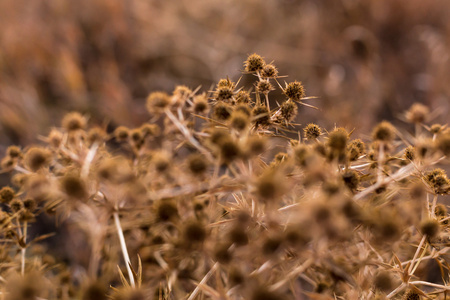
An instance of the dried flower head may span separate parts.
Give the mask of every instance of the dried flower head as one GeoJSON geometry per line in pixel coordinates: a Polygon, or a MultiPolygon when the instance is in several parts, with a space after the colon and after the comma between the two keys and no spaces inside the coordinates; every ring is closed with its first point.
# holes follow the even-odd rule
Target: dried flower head
{"type": "Polygon", "coordinates": [[[438,220],[434,219],[424,219],[420,224],[420,230],[422,233],[422,234],[426,235],[430,238],[432,238],[436,236],[439,232],[439,224],[438,220]]]}
{"type": "Polygon", "coordinates": [[[272,64],[266,64],[263,68],[261,74],[262,77],[269,78],[276,78],[278,75],[278,71],[276,67],[272,64]]]}
{"type": "Polygon", "coordinates": [[[8,186],[1,188],[0,193],[0,202],[3,203],[8,203],[15,197],[15,193],[13,189],[10,187],[6,187],[8,186]]]}
{"type": "Polygon", "coordinates": [[[252,110],[253,120],[254,125],[255,123],[255,127],[262,126],[266,126],[270,125],[270,114],[267,108],[268,107],[266,107],[262,105],[258,105],[252,110]]]}
{"type": "Polygon", "coordinates": [[[167,93],[163,92],[153,92],[148,96],[146,106],[147,104],[147,109],[150,113],[155,114],[161,113],[165,108],[169,106],[170,102],[170,97],[167,93]]]}
{"type": "Polygon", "coordinates": [[[85,184],[81,179],[80,177],[73,175],[67,175],[62,178],[60,182],[62,191],[68,196],[74,198],[81,200],[86,200],[87,194],[88,194],[86,188],[85,184]]]}
{"type": "Polygon", "coordinates": [[[252,102],[251,97],[249,92],[244,90],[240,90],[235,96],[236,102],[238,103],[247,104],[252,102]]]}
{"type": "Polygon", "coordinates": [[[214,118],[220,121],[227,120],[231,115],[232,110],[231,106],[227,104],[224,102],[219,102],[214,106],[213,110],[213,114],[214,118]]]}
{"type": "Polygon", "coordinates": [[[106,137],[106,133],[102,128],[98,127],[94,127],[88,131],[87,139],[89,147],[95,143],[103,143],[106,137]]]}
{"type": "Polygon", "coordinates": [[[321,130],[319,126],[313,123],[310,123],[303,129],[304,135],[307,140],[316,140],[321,134],[322,133],[321,130]]]}
{"type": "Polygon", "coordinates": [[[425,174],[425,179],[426,181],[436,194],[447,194],[450,190],[450,180],[449,180],[445,171],[439,168],[437,168],[425,174]]]}
{"type": "Polygon", "coordinates": [[[56,129],[52,129],[49,134],[47,138],[48,144],[55,148],[58,148],[60,145],[63,139],[63,133],[60,131],[56,129]]]}
{"type": "Polygon", "coordinates": [[[355,139],[350,142],[347,147],[348,156],[350,161],[356,161],[359,157],[365,153],[365,144],[359,139],[355,139]]]}
{"type": "Polygon", "coordinates": [[[6,153],[9,157],[14,158],[20,158],[22,156],[22,152],[20,148],[16,146],[9,146],[6,151],[6,153]]]}
{"type": "Polygon", "coordinates": [[[244,113],[241,111],[236,111],[231,114],[230,122],[231,128],[232,128],[238,131],[242,131],[246,129],[250,123],[249,116],[244,113]]]}
{"type": "Polygon", "coordinates": [[[298,107],[296,103],[290,100],[286,100],[280,107],[280,115],[282,119],[283,120],[289,123],[293,121],[297,115],[298,109],[298,107]]]}
{"type": "Polygon", "coordinates": [[[197,221],[190,221],[192,222],[188,222],[185,226],[183,235],[186,242],[193,243],[202,243],[205,239],[207,237],[207,233],[205,229],[203,224],[197,221]]]}
{"type": "Polygon", "coordinates": [[[234,92],[232,88],[228,86],[219,86],[214,93],[214,99],[217,101],[223,101],[228,103],[231,102],[232,97],[233,99],[234,92]]]}
{"type": "Polygon", "coordinates": [[[233,82],[228,78],[224,79],[220,79],[218,83],[217,84],[217,88],[223,87],[227,87],[232,89],[233,91],[235,87],[235,83],[233,82]]]}
{"type": "Polygon", "coordinates": [[[383,121],[376,126],[372,133],[372,138],[377,141],[387,142],[391,142],[395,137],[395,129],[393,125],[389,122],[385,121],[383,121]]]}
{"type": "Polygon", "coordinates": [[[21,199],[15,198],[9,204],[10,207],[12,212],[15,213],[16,213],[22,210],[24,206],[24,205],[21,199]]]}
{"type": "Polygon", "coordinates": [[[348,134],[346,130],[342,128],[338,128],[334,130],[328,135],[328,145],[332,150],[337,152],[342,153],[345,151],[348,139],[348,134]]]}
{"type": "Polygon", "coordinates": [[[189,171],[194,175],[200,175],[204,174],[208,167],[208,163],[206,159],[203,155],[197,154],[192,154],[187,159],[189,171]]]}
{"type": "Polygon", "coordinates": [[[256,87],[256,91],[263,94],[267,94],[271,91],[274,90],[274,86],[267,80],[261,80],[257,82],[256,87]]]}
{"type": "Polygon", "coordinates": [[[407,147],[404,150],[404,155],[405,159],[412,161],[414,160],[415,156],[415,147],[411,145],[407,147]]]}
{"type": "Polygon", "coordinates": [[[392,277],[389,272],[385,271],[382,271],[377,273],[373,281],[373,284],[375,288],[384,292],[388,292],[388,291],[392,290],[394,283],[392,277]]]}
{"type": "Polygon", "coordinates": [[[450,155],[450,133],[444,133],[446,134],[441,134],[436,141],[437,147],[444,155],[450,155]]]}
{"type": "Polygon", "coordinates": [[[410,291],[406,292],[402,299],[403,300],[420,300],[421,298],[419,294],[416,291],[412,290],[408,290],[410,291]]]}
{"type": "Polygon", "coordinates": [[[85,129],[87,123],[86,118],[79,113],[77,112],[74,112],[66,114],[62,120],[62,127],[69,132],[72,131],[83,129],[85,129]]]}
{"type": "Polygon", "coordinates": [[[414,103],[406,113],[405,115],[407,120],[412,123],[423,123],[427,118],[429,114],[429,108],[419,103],[414,103]]]}
{"type": "Polygon", "coordinates": [[[114,131],[114,136],[116,140],[116,141],[121,142],[125,142],[128,140],[129,136],[129,128],[128,128],[124,126],[118,126],[114,131]]]}
{"type": "Polygon", "coordinates": [[[262,70],[263,68],[266,64],[263,58],[259,55],[254,53],[254,54],[249,55],[247,59],[244,63],[245,71],[248,72],[254,72],[262,70]]]}
{"type": "Polygon", "coordinates": [[[305,98],[305,91],[304,87],[301,82],[295,81],[287,84],[283,91],[286,96],[293,101],[299,102],[304,96],[305,98]]]}
{"type": "Polygon", "coordinates": [[[31,147],[26,153],[24,158],[25,164],[29,169],[35,172],[35,171],[40,170],[39,169],[49,165],[51,161],[51,153],[47,149],[39,147],[31,147]]]}
{"type": "Polygon", "coordinates": [[[194,113],[198,114],[205,113],[208,111],[209,107],[208,100],[205,94],[201,94],[194,97],[193,105],[193,109],[194,113]]]}

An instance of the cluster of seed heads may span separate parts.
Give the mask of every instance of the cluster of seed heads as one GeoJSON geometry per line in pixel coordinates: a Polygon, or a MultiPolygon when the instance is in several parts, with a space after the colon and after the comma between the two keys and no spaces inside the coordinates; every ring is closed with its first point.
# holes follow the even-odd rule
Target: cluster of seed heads
{"type": "Polygon", "coordinates": [[[416,103],[404,115],[406,121],[416,125],[417,133],[408,134],[387,121],[379,122],[368,139],[354,137],[353,130],[339,127],[326,129],[315,123],[303,124],[297,117],[298,110],[309,106],[303,85],[298,80],[281,84],[278,69],[256,54],[251,54],[244,63],[245,76],[254,77],[254,85],[246,87],[228,78],[221,79],[213,90],[206,92],[180,85],[171,93],[160,91],[150,93],[146,102],[150,121],[135,128],[121,126],[111,129],[96,125],[84,115],[74,112],[65,115],[60,126],[51,130],[41,144],[24,147],[9,146],[0,166],[11,175],[11,185],[0,189],[0,225],[1,245],[0,292],[3,299],[121,299],[125,300],[158,299],[251,299],[446,299],[449,268],[446,258],[450,251],[449,217],[443,196],[450,193],[450,182],[445,170],[450,152],[450,133],[445,125],[431,123],[428,107],[416,103]],[[279,88],[285,98],[281,103],[270,98],[272,91],[279,88]],[[44,232],[43,222],[56,224],[55,229],[44,232]]]}

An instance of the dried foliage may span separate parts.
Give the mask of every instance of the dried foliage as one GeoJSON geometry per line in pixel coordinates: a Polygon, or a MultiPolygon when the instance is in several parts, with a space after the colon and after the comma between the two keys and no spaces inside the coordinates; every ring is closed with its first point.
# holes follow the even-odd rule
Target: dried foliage
{"type": "Polygon", "coordinates": [[[354,139],[351,131],[341,128],[326,129],[317,124],[298,125],[292,115],[300,111],[315,111],[302,83],[298,81],[284,82],[273,64],[267,65],[263,57],[253,53],[243,64],[244,71],[252,76],[253,82],[248,86],[228,78],[219,80],[215,89],[205,92],[178,85],[172,93],[152,92],[147,98],[149,121],[135,128],[121,126],[107,131],[91,125],[85,115],[71,112],[63,118],[61,127],[52,129],[41,145],[22,148],[11,145],[2,161],[3,170],[10,174],[13,186],[0,189],[1,210],[0,214],[1,296],[5,299],[358,299],[445,299],[449,287],[449,215],[442,199],[450,190],[450,181],[444,169],[449,163],[447,144],[450,134],[445,125],[426,126],[430,112],[424,107],[415,105],[405,113],[406,120],[416,125],[416,133],[408,134],[386,121],[376,125],[369,139],[354,139]],[[64,243],[78,246],[61,256],[46,240],[53,234],[64,243]],[[39,235],[32,229],[41,227],[44,220],[55,222],[66,233],[49,231],[39,235]],[[271,102],[271,94],[278,91],[285,95],[284,101],[271,102]],[[271,90],[254,89],[262,83],[271,85],[271,90]]]}

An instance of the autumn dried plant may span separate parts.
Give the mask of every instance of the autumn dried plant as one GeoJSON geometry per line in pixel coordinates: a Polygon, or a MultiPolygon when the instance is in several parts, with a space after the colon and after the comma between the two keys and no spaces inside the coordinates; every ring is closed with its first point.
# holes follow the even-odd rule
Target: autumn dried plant
{"type": "Polygon", "coordinates": [[[59,128],[53,128],[40,144],[21,148],[11,145],[1,163],[3,170],[11,175],[11,185],[1,188],[0,233],[1,237],[0,290],[2,299],[128,299],[188,299],[251,299],[445,299],[450,288],[448,256],[450,252],[449,217],[444,196],[450,192],[450,181],[445,170],[450,152],[450,133],[445,124],[432,124],[429,110],[418,103],[405,113],[405,120],[415,125],[416,131],[411,134],[400,130],[388,121],[379,122],[367,139],[353,137],[352,128],[323,128],[318,124],[298,124],[297,111],[316,109],[302,82],[282,77],[276,66],[257,54],[251,54],[243,64],[243,75],[253,79],[253,86],[245,86],[229,78],[222,79],[207,92],[178,85],[171,94],[160,91],[150,93],[147,99],[149,121],[136,128],[121,126],[112,129],[93,126],[87,117],[76,112],[66,114],[59,128]],[[42,220],[50,220],[60,228],[68,228],[39,234],[33,228],[42,228],[42,220]],[[57,250],[59,242],[80,246],[62,257],[57,250]],[[277,90],[286,97],[283,102],[271,101],[271,95],[277,90]]]}

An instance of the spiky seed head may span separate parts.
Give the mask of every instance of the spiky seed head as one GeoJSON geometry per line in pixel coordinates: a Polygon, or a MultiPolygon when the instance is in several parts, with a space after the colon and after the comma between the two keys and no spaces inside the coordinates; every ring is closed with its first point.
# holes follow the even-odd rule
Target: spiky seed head
{"type": "Polygon", "coordinates": [[[254,72],[262,70],[263,68],[266,64],[263,58],[259,55],[255,53],[250,55],[249,55],[247,59],[244,63],[245,71],[248,72],[254,72]]]}
{"type": "Polygon", "coordinates": [[[63,137],[63,133],[60,131],[56,129],[52,129],[49,134],[47,138],[49,145],[55,148],[58,148],[60,145],[62,141],[63,137]]]}
{"type": "Polygon", "coordinates": [[[438,149],[445,155],[450,155],[450,133],[444,133],[446,134],[442,134],[437,138],[436,143],[438,149]]]}
{"type": "Polygon", "coordinates": [[[431,124],[430,130],[429,128],[430,133],[435,134],[437,134],[441,132],[443,128],[444,127],[440,124],[433,124],[432,126],[431,124]]]}
{"type": "Polygon", "coordinates": [[[207,170],[208,164],[206,159],[203,155],[197,154],[192,154],[187,159],[189,171],[194,175],[198,175],[205,174],[203,173],[207,170]]]}
{"type": "Polygon", "coordinates": [[[221,158],[224,163],[229,163],[234,160],[238,158],[241,154],[241,150],[237,142],[231,139],[226,139],[221,143],[220,148],[220,152],[221,158]]]}
{"type": "Polygon", "coordinates": [[[162,92],[158,91],[156,92],[152,92],[147,98],[146,106],[148,111],[151,113],[156,113],[156,114],[161,112],[167,107],[170,105],[170,97],[166,92],[162,92]]]}
{"type": "Polygon", "coordinates": [[[62,120],[62,126],[65,130],[69,131],[73,131],[83,129],[85,129],[87,123],[86,118],[79,113],[77,112],[74,112],[66,114],[62,120]]]}
{"type": "Polygon", "coordinates": [[[247,245],[249,241],[248,236],[246,232],[244,227],[242,226],[237,225],[237,226],[232,227],[230,231],[228,233],[228,237],[229,241],[237,246],[242,246],[247,245]]]}
{"type": "Polygon", "coordinates": [[[266,107],[262,105],[255,106],[252,112],[253,118],[253,122],[255,125],[256,126],[266,126],[270,125],[271,121],[270,120],[270,113],[266,107]]]}
{"type": "Polygon", "coordinates": [[[214,94],[214,97],[216,101],[223,101],[228,103],[231,102],[232,97],[233,99],[234,92],[232,88],[228,86],[221,86],[217,88],[214,94]]]}
{"type": "Polygon", "coordinates": [[[133,129],[129,132],[131,143],[139,149],[143,142],[143,137],[142,132],[139,127],[134,129],[133,129]]]}
{"type": "Polygon", "coordinates": [[[263,287],[257,287],[253,292],[251,298],[251,300],[279,300],[286,299],[280,295],[276,292],[269,291],[267,288],[263,287]]]}
{"type": "Polygon", "coordinates": [[[281,248],[283,240],[281,237],[273,236],[265,239],[262,245],[262,251],[264,255],[272,255],[278,252],[279,249],[281,248]]]}
{"type": "Polygon", "coordinates": [[[390,273],[386,271],[381,271],[376,274],[374,279],[373,282],[374,287],[379,290],[385,292],[390,291],[393,287],[393,281],[392,277],[390,273]]]}
{"type": "Polygon", "coordinates": [[[11,202],[15,196],[15,192],[11,187],[5,186],[7,187],[2,187],[0,191],[0,199],[1,203],[5,203],[7,204],[11,202]]]}
{"type": "Polygon", "coordinates": [[[192,94],[192,90],[188,87],[184,85],[178,85],[173,92],[173,95],[178,98],[182,99],[180,100],[185,100],[192,94]]]}
{"type": "Polygon", "coordinates": [[[280,113],[282,120],[284,120],[288,122],[292,122],[295,118],[297,115],[298,111],[298,107],[296,103],[290,100],[286,101],[280,106],[280,113]]]}
{"type": "Polygon", "coordinates": [[[125,142],[128,140],[130,131],[129,128],[128,128],[124,126],[118,126],[114,131],[114,136],[116,140],[116,141],[121,142],[125,142]]]}
{"type": "Polygon", "coordinates": [[[447,194],[450,190],[450,180],[449,180],[445,171],[439,168],[435,169],[425,174],[425,179],[430,187],[433,189],[436,194],[447,194]]]}
{"type": "Polygon", "coordinates": [[[26,153],[24,158],[25,162],[25,165],[31,170],[35,172],[41,168],[46,166],[50,164],[51,154],[47,149],[39,147],[31,147],[26,153]]]}
{"type": "Polygon", "coordinates": [[[304,87],[301,82],[297,81],[295,81],[287,84],[283,91],[286,96],[293,101],[299,102],[304,96],[305,98],[305,91],[304,87]]]}
{"type": "Polygon", "coordinates": [[[100,143],[104,142],[105,136],[106,138],[106,133],[102,128],[98,127],[94,127],[88,131],[87,139],[89,146],[93,145],[95,143],[100,143]]]}
{"type": "Polygon", "coordinates": [[[217,84],[217,88],[226,87],[230,87],[228,88],[234,89],[235,87],[235,83],[233,82],[228,78],[224,79],[220,79],[218,83],[217,84]]]}
{"type": "Polygon", "coordinates": [[[430,112],[428,107],[420,103],[414,103],[406,113],[405,115],[407,120],[412,123],[418,123],[416,124],[422,123],[426,120],[430,112]]]}
{"type": "Polygon", "coordinates": [[[246,129],[248,127],[249,123],[249,116],[244,113],[240,111],[236,111],[231,114],[230,123],[230,124],[232,128],[238,131],[242,131],[246,129]]]}
{"type": "Polygon", "coordinates": [[[330,133],[328,137],[328,145],[332,150],[337,152],[342,154],[345,150],[347,144],[348,138],[348,134],[346,130],[342,128],[337,128],[330,133]]]}
{"type": "Polygon", "coordinates": [[[256,91],[263,94],[267,94],[274,89],[273,85],[267,80],[260,80],[262,81],[258,81],[256,85],[256,91]]]}
{"type": "Polygon", "coordinates": [[[141,133],[143,138],[155,137],[155,136],[159,135],[160,131],[160,127],[156,124],[154,124],[144,123],[140,128],[141,133]]]}
{"type": "Polygon", "coordinates": [[[374,129],[372,133],[372,137],[374,141],[391,142],[395,137],[395,128],[391,123],[387,121],[382,121],[384,122],[379,123],[374,129]]]}
{"type": "Polygon", "coordinates": [[[313,123],[310,123],[303,129],[304,135],[307,140],[316,140],[321,134],[322,133],[321,130],[319,126],[313,123]]]}
{"type": "Polygon", "coordinates": [[[251,97],[249,92],[244,90],[240,90],[235,96],[236,102],[242,104],[248,104],[252,102],[251,97]]]}
{"type": "Polygon", "coordinates": [[[426,235],[430,238],[432,238],[436,236],[439,232],[439,228],[440,229],[438,220],[434,219],[424,219],[420,224],[420,230],[422,233],[422,234],[426,235]]]}
{"type": "Polygon", "coordinates": [[[420,300],[421,298],[421,297],[418,293],[413,290],[410,290],[404,294],[403,299],[404,300],[420,300]]]}
{"type": "Polygon", "coordinates": [[[21,199],[15,198],[9,204],[10,207],[12,212],[15,213],[21,211],[23,209],[24,205],[21,199]]]}
{"type": "Polygon", "coordinates": [[[268,64],[264,66],[261,72],[261,76],[267,78],[276,78],[278,75],[278,71],[276,67],[272,64],[268,64]]]}
{"type": "Polygon", "coordinates": [[[205,113],[208,111],[209,107],[208,100],[205,94],[201,94],[194,97],[194,99],[193,103],[194,103],[193,107],[194,113],[198,114],[205,113]]]}
{"type": "Polygon", "coordinates": [[[171,164],[170,158],[168,153],[161,151],[157,151],[159,152],[155,152],[152,158],[152,162],[157,172],[161,173],[166,172],[169,168],[171,164]]]}
{"type": "Polygon", "coordinates": [[[405,159],[410,160],[408,161],[413,161],[415,158],[415,147],[411,145],[407,147],[404,150],[404,155],[405,159]]]}
{"type": "Polygon", "coordinates": [[[228,278],[230,285],[230,286],[234,286],[242,284],[245,282],[245,277],[241,270],[236,267],[232,267],[228,273],[228,278]]]}
{"type": "Polygon", "coordinates": [[[176,204],[173,202],[165,200],[161,200],[161,201],[158,205],[157,203],[157,208],[156,210],[158,219],[162,221],[168,221],[178,216],[178,210],[176,204]]]}
{"type": "Polygon", "coordinates": [[[252,113],[251,108],[250,109],[249,105],[243,104],[237,104],[235,107],[235,112],[241,112],[247,116],[248,117],[250,117],[252,113]]]}
{"type": "Polygon", "coordinates": [[[21,147],[13,146],[9,146],[7,149],[6,153],[9,157],[14,158],[20,158],[22,156],[22,152],[20,148],[21,147]]]}
{"type": "Polygon", "coordinates": [[[83,290],[83,296],[82,300],[106,300],[108,299],[107,295],[108,291],[105,284],[98,281],[91,281],[83,290]]]}
{"type": "Polygon", "coordinates": [[[232,107],[224,102],[219,102],[214,106],[213,111],[213,117],[218,120],[221,121],[223,121],[229,119],[231,115],[232,109],[232,107]]]}
{"type": "Polygon", "coordinates": [[[360,176],[359,175],[356,171],[352,170],[348,170],[342,174],[342,177],[344,182],[349,189],[353,191],[357,189],[359,185],[360,180],[360,176]]]}
{"type": "Polygon", "coordinates": [[[264,152],[266,148],[266,140],[263,138],[256,136],[251,136],[247,141],[245,146],[247,155],[252,156],[258,155],[264,152]]]}
{"type": "Polygon", "coordinates": [[[31,212],[34,212],[37,208],[37,204],[34,198],[28,198],[23,201],[23,202],[25,209],[26,209],[31,212]]]}
{"type": "Polygon", "coordinates": [[[229,250],[229,245],[227,244],[219,244],[215,247],[214,252],[214,259],[223,265],[229,264],[231,262],[232,258],[232,254],[229,250]]]}
{"type": "Polygon", "coordinates": [[[185,241],[191,243],[191,242],[202,243],[205,239],[207,237],[207,233],[204,227],[200,222],[196,221],[192,221],[192,222],[187,223],[184,229],[184,235],[185,241]]]}
{"type": "Polygon", "coordinates": [[[255,186],[256,190],[256,194],[261,200],[268,201],[276,201],[284,193],[285,189],[285,184],[277,173],[273,171],[268,171],[261,175],[256,181],[255,186]]]}
{"type": "Polygon", "coordinates": [[[62,190],[67,196],[81,200],[86,200],[88,193],[86,189],[86,186],[84,182],[79,176],[71,175],[70,174],[65,176],[60,180],[62,190]]]}

